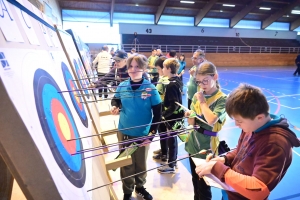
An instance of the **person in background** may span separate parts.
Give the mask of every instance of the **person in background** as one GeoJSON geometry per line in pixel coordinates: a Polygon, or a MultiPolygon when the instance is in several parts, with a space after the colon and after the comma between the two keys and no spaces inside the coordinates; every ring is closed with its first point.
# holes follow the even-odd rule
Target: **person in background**
{"type": "Polygon", "coordinates": [[[295,60],[295,65],[296,63],[297,68],[293,75],[296,76],[298,72],[298,77],[300,74],[300,55],[298,55],[295,60]]]}
{"type": "Polygon", "coordinates": [[[151,78],[151,83],[154,83],[155,86],[157,81],[158,83],[158,79],[159,75],[156,68],[155,67],[155,63],[158,58],[158,56],[156,54],[156,49],[152,49],[152,53],[150,57],[148,59],[148,66],[150,69],[149,73],[151,78]]]}
{"type": "Polygon", "coordinates": [[[156,55],[159,57],[164,56],[161,49],[157,49],[157,51],[156,55]]]}
{"type": "Polygon", "coordinates": [[[135,54],[127,59],[127,67],[130,78],[121,83],[117,89],[114,97],[111,102],[112,107],[111,112],[113,115],[120,114],[118,130],[153,123],[151,126],[149,125],[133,129],[130,129],[119,131],[117,135],[119,142],[127,140],[137,139],[141,138],[140,145],[138,149],[131,155],[132,160],[132,164],[127,166],[121,167],[120,171],[122,180],[124,196],[123,200],[130,200],[135,186],[135,191],[138,195],[142,196],[144,200],[151,200],[154,198],[149,193],[144,186],[146,182],[147,171],[146,160],[151,140],[142,138],[142,137],[154,135],[156,133],[158,125],[157,122],[161,121],[161,100],[157,90],[156,91],[154,85],[144,78],[143,75],[147,67],[148,62],[146,56],[135,54]],[[151,92],[146,92],[148,88],[152,88],[151,92]],[[142,96],[145,92],[151,96],[142,96]],[[131,94],[132,98],[128,98],[131,94]]]}
{"type": "Polygon", "coordinates": [[[177,58],[177,54],[176,56],[177,53],[176,50],[170,50],[166,57],[169,58],[177,58]]]}
{"type": "Polygon", "coordinates": [[[130,57],[132,55],[136,53],[136,49],[134,48],[132,48],[130,53],[128,53],[128,57],[130,57]]]}
{"type": "Polygon", "coordinates": [[[198,87],[195,81],[194,75],[197,68],[201,63],[205,61],[205,52],[199,49],[195,51],[192,58],[193,67],[189,70],[190,77],[189,81],[187,85],[188,103],[188,107],[190,110],[190,106],[192,102],[192,99],[194,95],[197,91],[197,87],[198,87]]]}
{"type": "MultiPolygon", "coordinates": [[[[89,85],[89,88],[94,88],[105,87],[108,85],[114,86],[118,86],[120,83],[121,82],[127,79],[128,79],[129,76],[126,64],[127,60],[127,56],[128,54],[123,50],[118,50],[113,58],[115,61],[115,66],[114,68],[110,70],[111,71],[97,81],[93,82],[93,84],[89,85]]],[[[148,80],[149,80],[148,75],[145,71],[143,74],[143,76],[144,78],[148,80]]]]}
{"type": "MultiPolygon", "coordinates": [[[[110,69],[111,61],[111,56],[109,52],[108,54],[108,46],[104,45],[102,48],[102,50],[96,57],[93,62],[94,67],[97,63],[97,67],[98,79],[100,79],[108,73],[110,69]]],[[[108,96],[106,87],[104,90],[103,88],[104,94],[104,98],[107,98],[108,96]]],[[[102,97],[102,89],[99,89],[99,97],[102,97]]]]}
{"type": "Polygon", "coordinates": [[[223,191],[223,199],[236,200],[256,199],[261,200],[267,199],[271,191],[277,186],[284,176],[292,162],[292,147],[300,147],[300,142],[295,133],[289,129],[287,119],[269,113],[269,107],[267,99],[259,88],[246,84],[241,84],[228,95],[225,106],[227,114],[235,121],[235,125],[242,129],[238,142],[237,148],[223,156],[212,158],[212,155],[208,155],[205,164],[197,166],[196,173],[201,177],[207,174],[212,174],[220,180],[233,188],[236,192],[223,191]]]}
{"type": "MultiPolygon", "coordinates": [[[[159,83],[160,83],[168,81],[168,77],[163,75],[163,71],[162,71],[164,66],[163,65],[164,62],[167,58],[163,56],[159,58],[158,59],[155,64],[155,68],[156,67],[159,74],[159,83]]],[[[162,156],[161,151],[161,149],[163,149],[167,149],[167,141],[165,140],[160,140],[160,145],[161,147],[162,148],[157,150],[153,151],[154,155],[153,154],[153,159],[158,160],[165,162],[167,161],[167,152],[166,154],[162,156]]],[[[157,84],[156,87],[163,103],[164,100],[166,87],[166,85],[165,84],[157,84]]],[[[158,133],[164,132],[160,125],[158,128],[158,133]]],[[[161,139],[163,138],[162,136],[161,139]]]]}
{"type": "MultiPolygon", "coordinates": [[[[196,118],[188,118],[188,123],[191,125],[197,125],[201,127],[196,130],[192,131],[188,136],[185,142],[185,150],[191,155],[196,154],[194,157],[205,159],[205,155],[197,154],[202,150],[210,150],[218,155],[219,140],[218,133],[222,128],[225,122],[226,118],[225,106],[226,96],[221,90],[218,80],[218,73],[214,64],[206,61],[202,63],[197,67],[195,76],[196,84],[200,86],[201,90],[194,95],[191,105],[191,110],[185,113],[185,117],[190,117],[192,113],[196,113],[204,122],[196,118]]],[[[212,199],[211,189],[205,182],[203,178],[199,178],[195,170],[195,164],[191,158],[189,158],[192,176],[192,180],[194,189],[194,200],[205,200],[212,199]]]]}
{"type": "MultiPolygon", "coordinates": [[[[184,54],[181,54],[179,58],[179,62],[180,66],[178,70],[177,75],[183,83],[183,76],[186,65],[185,58],[184,54]]],[[[181,88],[182,94],[184,94],[183,92],[183,88],[181,88]]]]}
{"type": "Polygon", "coordinates": [[[114,47],[112,47],[110,51],[111,56],[114,56],[115,54],[114,47]]]}

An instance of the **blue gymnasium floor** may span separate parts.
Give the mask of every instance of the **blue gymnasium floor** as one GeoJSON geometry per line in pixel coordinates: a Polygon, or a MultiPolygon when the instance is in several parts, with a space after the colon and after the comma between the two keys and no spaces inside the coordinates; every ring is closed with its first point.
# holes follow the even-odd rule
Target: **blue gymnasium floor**
{"type": "MultiPolygon", "coordinates": [[[[241,83],[247,83],[261,88],[268,100],[270,107],[270,113],[284,116],[289,120],[291,129],[295,132],[298,137],[300,138],[300,91],[300,76],[294,76],[292,75],[295,70],[295,67],[247,67],[231,68],[219,67],[218,70],[220,84],[223,92],[227,94],[235,88],[241,83]]],[[[273,200],[284,200],[291,199],[293,200],[300,199],[300,191],[299,187],[300,183],[300,148],[293,148],[293,161],[288,171],[282,180],[272,192],[268,199],[273,200]]],[[[220,133],[220,140],[226,140],[230,148],[236,147],[241,130],[235,126],[234,121],[228,117],[226,123],[220,133]]],[[[220,200],[222,195],[220,189],[212,188],[213,200],[220,200]]],[[[178,157],[186,153],[184,150],[184,145],[180,145],[179,148],[178,157]]],[[[189,170],[189,164],[187,158],[181,161],[185,167],[189,170]]],[[[188,83],[189,75],[186,71],[184,75],[184,84],[188,83]]],[[[183,104],[187,106],[187,96],[183,95],[183,104]]],[[[186,95],[186,86],[184,89],[186,95]]]]}

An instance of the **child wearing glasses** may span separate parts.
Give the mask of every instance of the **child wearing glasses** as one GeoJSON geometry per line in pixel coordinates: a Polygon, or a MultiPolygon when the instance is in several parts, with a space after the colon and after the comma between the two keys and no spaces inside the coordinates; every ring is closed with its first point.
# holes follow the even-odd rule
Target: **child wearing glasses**
{"type": "MultiPolygon", "coordinates": [[[[195,94],[192,100],[191,106],[191,110],[186,112],[184,116],[189,117],[193,111],[204,120],[208,123],[206,124],[195,118],[188,118],[188,123],[191,125],[199,125],[200,128],[191,132],[186,141],[185,146],[185,150],[191,155],[199,152],[202,150],[206,150],[210,149],[213,153],[217,150],[216,155],[218,154],[218,150],[219,140],[217,134],[221,129],[225,122],[226,117],[225,108],[226,95],[221,91],[220,86],[218,80],[218,75],[217,70],[214,64],[210,62],[205,61],[197,67],[195,76],[196,80],[196,84],[200,87],[200,91],[195,94]]],[[[194,200],[211,199],[212,197],[210,187],[206,185],[205,181],[201,177],[200,180],[195,170],[196,166],[191,158],[189,158],[192,175],[192,180],[194,188],[194,200]]],[[[205,155],[198,154],[193,157],[196,157],[205,159],[205,155]]]]}

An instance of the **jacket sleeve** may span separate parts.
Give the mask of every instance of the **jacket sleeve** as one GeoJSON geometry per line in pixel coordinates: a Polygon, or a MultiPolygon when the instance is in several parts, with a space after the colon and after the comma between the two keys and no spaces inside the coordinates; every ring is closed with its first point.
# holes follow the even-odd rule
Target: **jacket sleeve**
{"type": "Polygon", "coordinates": [[[216,164],[212,169],[212,173],[227,184],[234,188],[237,192],[246,197],[250,199],[265,199],[280,181],[282,177],[286,167],[289,166],[289,152],[286,152],[282,147],[278,145],[273,143],[269,143],[264,145],[259,152],[256,153],[255,157],[253,172],[251,176],[249,176],[242,174],[230,169],[222,163],[218,162],[216,164]]]}
{"type": "Polygon", "coordinates": [[[236,192],[249,199],[263,200],[265,199],[269,196],[270,192],[266,184],[265,183],[254,176],[249,176],[236,172],[223,164],[224,163],[218,162],[217,162],[212,169],[212,174],[214,175],[223,182],[224,182],[233,188],[236,192]]]}
{"type": "Polygon", "coordinates": [[[235,149],[234,150],[229,152],[225,155],[226,157],[226,162],[227,160],[226,164],[229,166],[231,166],[232,161],[233,161],[236,156],[237,152],[237,148],[235,149]]]}
{"type": "Polygon", "coordinates": [[[107,85],[108,84],[107,81],[111,81],[115,80],[114,75],[114,69],[111,70],[111,71],[104,76],[98,80],[93,83],[97,86],[95,87],[102,87],[107,85]]]}
{"type": "MultiPolygon", "coordinates": [[[[153,116],[152,124],[150,128],[149,132],[153,132],[152,133],[157,131],[159,124],[156,123],[161,121],[161,119],[162,105],[160,102],[159,104],[152,106],[153,116]]],[[[150,138],[151,142],[153,139],[154,138],[150,138]]]]}
{"type": "Polygon", "coordinates": [[[174,85],[172,84],[171,86],[171,84],[167,86],[166,90],[166,94],[167,98],[166,97],[165,102],[166,100],[170,101],[168,103],[169,106],[164,108],[164,112],[163,110],[162,115],[165,119],[166,118],[172,115],[179,107],[175,102],[177,101],[177,102],[179,101],[177,95],[178,91],[179,92],[178,88],[174,85]]]}

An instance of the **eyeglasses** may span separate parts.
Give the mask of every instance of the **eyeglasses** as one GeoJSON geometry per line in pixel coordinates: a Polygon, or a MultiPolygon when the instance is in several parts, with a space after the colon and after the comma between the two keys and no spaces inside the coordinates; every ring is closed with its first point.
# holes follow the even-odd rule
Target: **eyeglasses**
{"type": "MultiPolygon", "coordinates": [[[[209,81],[209,80],[210,79],[206,78],[202,81],[195,81],[196,85],[201,85],[199,84],[206,85],[207,85],[209,81]]],[[[210,75],[212,77],[215,75],[210,75]]]]}
{"type": "Polygon", "coordinates": [[[195,81],[196,85],[201,85],[199,84],[206,85],[207,85],[209,80],[207,79],[202,80],[204,81],[195,81]]]}
{"type": "Polygon", "coordinates": [[[191,57],[192,60],[200,59],[200,57],[196,58],[197,57],[191,57]]]}

